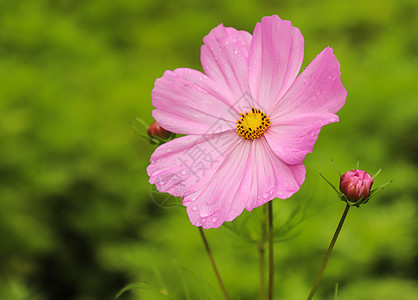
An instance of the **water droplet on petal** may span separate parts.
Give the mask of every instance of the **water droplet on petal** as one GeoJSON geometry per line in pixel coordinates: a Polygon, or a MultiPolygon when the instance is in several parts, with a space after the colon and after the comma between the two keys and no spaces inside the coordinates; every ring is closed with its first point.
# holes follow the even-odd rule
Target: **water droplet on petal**
{"type": "Polygon", "coordinates": [[[262,195],[261,195],[259,196],[258,197],[258,201],[265,201],[266,200],[266,196],[262,195]]]}
{"type": "Polygon", "coordinates": [[[214,223],[219,219],[217,217],[213,217],[212,220],[213,224],[214,223]]]}
{"type": "Polygon", "coordinates": [[[193,205],[191,209],[193,210],[191,211],[197,211],[198,208],[197,205],[193,205]]]}
{"type": "Polygon", "coordinates": [[[202,219],[202,223],[205,223],[206,221],[206,219],[202,219]]]}

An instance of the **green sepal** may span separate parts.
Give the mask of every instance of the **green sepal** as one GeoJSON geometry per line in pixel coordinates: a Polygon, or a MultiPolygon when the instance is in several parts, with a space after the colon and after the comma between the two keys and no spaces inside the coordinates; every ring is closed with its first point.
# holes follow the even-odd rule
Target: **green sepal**
{"type": "Polygon", "coordinates": [[[368,196],[367,201],[371,198],[375,196],[383,190],[388,184],[392,183],[392,181],[388,181],[390,182],[387,182],[379,186],[371,191],[369,197],[368,196]]]}
{"type": "Polygon", "coordinates": [[[374,179],[379,175],[382,169],[380,169],[371,177],[374,179]]]}
{"type": "Polygon", "coordinates": [[[337,194],[338,194],[339,198],[342,198],[343,194],[329,181],[320,173],[318,174],[332,187],[337,194]]]}
{"type": "Polygon", "coordinates": [[[340,199],[345,202],[350,206],[354,206],[358,208],[361,204],[366,203],[363,200],[363,195],[358,201],[354,202],[350,201],[346,196],[346,195],[343,194],[342,198],[340,199]]]}
{"type": "Polygon", "coordinates": [[[333,159],[331,159],[331,161],[334,167],[337,171],[340,177],[342,176],[342,174],[336,165],[333,159]]]}

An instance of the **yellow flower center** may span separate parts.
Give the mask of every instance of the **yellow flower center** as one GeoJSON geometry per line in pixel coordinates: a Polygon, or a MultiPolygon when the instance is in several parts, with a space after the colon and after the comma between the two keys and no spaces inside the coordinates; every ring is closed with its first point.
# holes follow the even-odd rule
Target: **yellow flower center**
{"type": "Polygon", "coordinates": [[[251,140],[255,138],[259,138],[270,125],[270,121],[266,114],[265,114],[258,109],[252,108],[250,112],[240,113],[241,117],[237,121],[237,133],[246,139],[251,140]]]}

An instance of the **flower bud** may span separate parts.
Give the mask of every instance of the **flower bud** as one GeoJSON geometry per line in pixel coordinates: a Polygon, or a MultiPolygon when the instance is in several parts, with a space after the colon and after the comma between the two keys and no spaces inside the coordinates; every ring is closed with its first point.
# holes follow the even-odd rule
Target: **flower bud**
{"type": "Polygon", "coordinates": [[[147,130],[147,134],[151,137],[157,137],[163,139],[167,139],[173,134],[163,128],[155,121],[154,121],[149,127],[147,130]]]}
{"type": "Polygon", "coordinates": [[[356,169],[347,172],[342,175],[340,179],[340,191],[347,197],[348,201],[353,203],[358,201],[361,199],[362,202],[368,198],[370,194],[371,188],[373,184],[373,177],[363,170],[356,169]]]}

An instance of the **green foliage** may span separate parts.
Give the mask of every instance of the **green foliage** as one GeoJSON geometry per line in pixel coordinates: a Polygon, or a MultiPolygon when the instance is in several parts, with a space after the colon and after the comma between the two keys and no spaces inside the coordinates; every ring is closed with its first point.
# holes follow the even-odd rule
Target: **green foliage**
{"type": "MultiPolygon", "coordinates": [[[[306,158],[307,176],[301,191],[289,200],[275,200],[276,252],[276,296],[281,299],[306,299],[344,205],[316,174],[320,173],[333,182],[338,181],[329,159],[334,159],[342,172],[354,168],[357,158],[365,171],[384,170],[376,180],[376,186],[393,179],[392,184],[361,209],[350,211],[317,292],[316,299],[333,299],[338,281],[338,299],[413,299],[418,292],[416,281],[417,231],[416,217],[418,192],[416,180],[418,160],[417,123],[418,5],[414,0],[332,1],[229,1],[73,0],[2,0],[0,4],[0,249],[0,299],[109,299],[128,286],[118,299],[167,299],[164,293],[178,299],[218,299],[222,297],[196,228],[190,225],[185,211],[172,197],[162,204],[147,181],[146,168],[154,147],[146,140],[134,134],[130,124],[138,117],[150,124],[152,107],[150,96],[154,81],[167,69],[186,67],[200,69],[199,52],[203,37],[219,23],[250,31],[263,15],[278,14],[300,28],[305,38],[305,66],[326,46],[332,46],[341,66],[343,83],[348,91],[347,103],[340,113],[340,122],[323,128],[313,153],[306,158]]],[[[207,230],[207,236],[227,288],[233,299],[256,299],[258,295],[258,259],[255,241],[259,240],[261,207],[216,230],[207,230]]]]}

